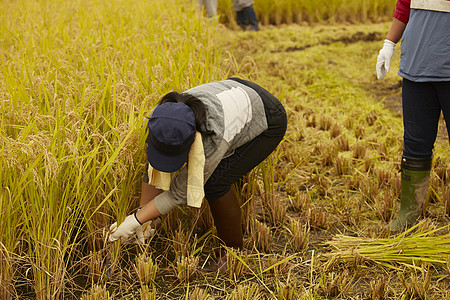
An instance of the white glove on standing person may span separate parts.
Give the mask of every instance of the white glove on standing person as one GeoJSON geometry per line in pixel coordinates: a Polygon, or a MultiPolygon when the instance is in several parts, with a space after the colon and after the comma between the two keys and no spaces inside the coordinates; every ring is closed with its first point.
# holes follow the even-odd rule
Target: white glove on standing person
{"type": "Polygon", "coordinates": [[[110,231],[111,233],[108,239],[112,242],[118,240],[119,238],[124,242],[128,240],[132,235],[137,233],[137,230],[140,230],[140,232],[143,232],[142,225],[137,219],[135,213],[132,214],[127,216],[122,223],[118,227],[117,222],[113,223],[110,227],[110,231]]]}
{"type": "Polygon", "coordinates": [[[379,54],[377,58],[376,70],[377,74],[377,78],[380,80],[384,78],[389,70],[390,66],[390,63],[395,50],[395,43],[385,38],[384,42],[383,47],[379,52],[379,54]]]}

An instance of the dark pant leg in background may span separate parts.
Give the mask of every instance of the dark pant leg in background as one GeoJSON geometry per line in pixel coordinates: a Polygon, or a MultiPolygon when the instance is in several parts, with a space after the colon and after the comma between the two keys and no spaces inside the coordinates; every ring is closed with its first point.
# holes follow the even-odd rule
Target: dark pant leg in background
{"type": "Polygon", "coordinates": [[[246,14],[247,14],[250,25],[251,25],[249,30],[252,31],[258,31],[259,29],[258,21],[256,15],[255,10],[254,12],[253,6],[248,6],[250,7],[247,7],[243,10],[246,10],[246,14]]]}
{"type": "Polygon", "coordinates": [[[244,30],[246,30],[248,25],[250,25],[250,29],[248,30],[252,30],[256,31],[259,30],[258,20],[257,19],[253,6],[249,6],[242,9],[243,10],[237,12],[237,22],[240,27],[244,30]]]}
{"type": "Polygon", "coordinates": [[[441,110],[443,110],[447,125],[447,129],[450,121],[450,82],[414,82],[404,79],[402,89],[403,125],[404,123],[404,145],[403,156],[411,158],[420,158],[427,159],[431,158],[436,138],[441,110]]]}
{"type": "Polygon", "coordinates": [[[245,31],[250,22],[249,22],[245,9],[236,12],[237,16],[237,22],[240,27],[245,31]]]}

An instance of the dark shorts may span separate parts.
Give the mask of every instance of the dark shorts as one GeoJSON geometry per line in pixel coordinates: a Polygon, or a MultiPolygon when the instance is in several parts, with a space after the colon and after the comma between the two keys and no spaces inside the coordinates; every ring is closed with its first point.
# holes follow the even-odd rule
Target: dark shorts
{"type": "Polygon", "coordinates": [[[248,86],[256,91],[260,96],[263,102],[268,125],[268,129],[249,142],[236,149],[232,155],[222,159],[213,173],[206,183],[204,188],[205,192],[205,198],[209,201],[219,198],[226,194],[230,189],[233,184],[258,165],[273,152],[284,137],[287,127],[287,120],[286,111],[278,99],[266,90],[255,83],[240,79],[234,78],[229,78],[248,86]]]}
{"type": "Polygon", "coordinates": [[[428,159],[432,158],[433,150],[437,134],[440,115],[442,110],[447,126],[447,130],[449,133],[450,115],[450,82],[414,82],[403,78],[402,95],[403,118],[404,130],[404,143],[403,156],[411,158],[417,158],[428,159]]]}

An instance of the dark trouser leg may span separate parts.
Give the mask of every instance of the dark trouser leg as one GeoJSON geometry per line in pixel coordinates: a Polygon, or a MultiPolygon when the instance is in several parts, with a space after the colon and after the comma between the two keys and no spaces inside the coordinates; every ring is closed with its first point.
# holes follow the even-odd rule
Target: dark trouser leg
{"type": "Polygon", "coordinates": [[[406,79],[403,80],[402,95],[403,121],[404,127],[404,142],[403,157],[414,158],[428,159],[432,158],[433,149],[437,133],[440,114],[442,108],[439,99],[438,93],[434,83],[424,82],[413,82],[406,79]]]}
{"type": "Polygon", "coordinates": [[[404,146],[402,162],[401,195],[401,205],[398,217],[387,226],[392,231],[398,231],[406,228],[414,224],[420,216],[425,205],[429,183],[429,175],[431,170],[433,149],[437,133],[440,114],[442,109],[448,125],[450,120],[450,82],[414,82],[404,79],[403,82],[402,97],[404,132],[404,146]]]}
{"type": "Polygon", "coordinates": [[[247,14],[248,18],[249,21],[251,26],[249,30],[252,31],[258,31],[259,29],[258,21],[254,10],[252,5],[248,7],[246,7],[245,10],[247,14]]]}
{"type": "Polygon", "coordinates": [[[240,27],[245,31],[249,23],[245,9],[236,12],[237,16],[237,22],[240,27]]]}
{"type": "Polygon", "coordinates": [[[226,194],[219,198],[208,202],[214,221],[218,236],[225,245],[232,248],[241,249],[243,245],[243,237],[241,221],[241,210],[239,202],[233,189],[230,189],[226,194]]]}
{"type": "Polygon", "coordinates": [[[450,143],[450,81],[446,81],[448,82],[439,82],[435,84],[437,91],[438,98],[441,105],[441,108],[445,119],[449,141],[450,143]]]}

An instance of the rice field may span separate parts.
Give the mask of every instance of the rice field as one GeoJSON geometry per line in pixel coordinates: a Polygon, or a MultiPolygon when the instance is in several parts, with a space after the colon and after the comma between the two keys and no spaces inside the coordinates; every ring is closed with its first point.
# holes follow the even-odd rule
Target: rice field
{"type": "MultiPolygon", "coordinates": [[[[275,1],[267,0],[256,0],[253,6],[258,19],[264,25],[274,24],[276,25],[298,23],[296,24],[337,23],[357,23],[378,22],[391,20],[395,7],[396,0],[376,0],[372,1],[366,0],[335,0],[331,1],[323,0],[317,0],[313,1],[305,0],[279,0],[275,1]]],[[[235,13],[232,8],[232,1],[224,0],[218,0],[218,8],[222,22],[236,26],[235,19],[235,13]]]]}
{"type": "Polygon", "coordinates": [[[0,2],[0,272],[0,299],[399,299],[450,299],[450,244],[448,223],[450,214],[449,151],[447,133],[441,129],[436,145],[427,211],[422,221],[409,231],[397,236],[390,235],[383,227],[395,216],[400,188],[399,165],[402,146],[402,129],[398,70],[399,52],[395,54],[390,73],[384,81],[376,81],[375,66],[376,56],[388,29],[395,1],[334,1],[325,5],[320,1],[276,1],[256,1],[255,9],[263,26],[261,32],[251,33],[234,30],[231,1],[219,1],[220,19],[206,19],[193,2],[181,0],[124,1],[76,0],[22,0],[0,2]],[[173,90],[179,91],[210,81],[230,77],[248,78],[265,87],[280,99],[288,111],[288,133],[277,151],[236,185],[242,204],[245,247],[242,251],[227,249],[228,269],[227,274],[203,274],[197,269],[213,261],[211,249],[218,245],[207,205],[196,211],[182,206],[163,218],[152,240],[144,246],[106,242],[107,229],[113,221],[120,221],[138,205],[141,181],[145,160],[145,117],[162,95],[173,90]]]}

